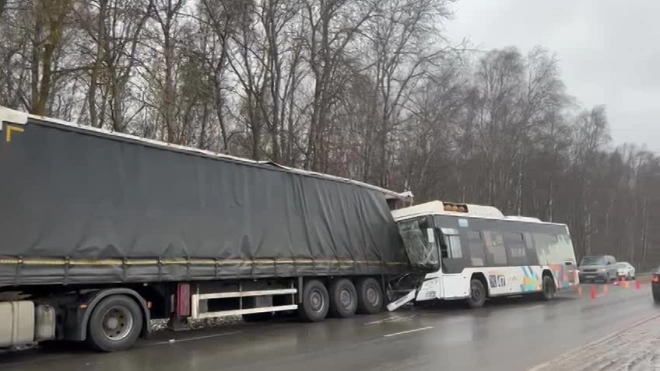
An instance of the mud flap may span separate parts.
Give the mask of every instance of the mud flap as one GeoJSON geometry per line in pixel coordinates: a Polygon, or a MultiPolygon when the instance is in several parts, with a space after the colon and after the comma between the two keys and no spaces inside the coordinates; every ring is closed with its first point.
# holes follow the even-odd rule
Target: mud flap
{"type": "Polygon", "coordinates": [[[400,307],[414,300],[416,296],[417,290],[412,290],[406,295],[391,303],[387,305],[387,310],[391,312],[392,311],[394,311],[400,307]]]}

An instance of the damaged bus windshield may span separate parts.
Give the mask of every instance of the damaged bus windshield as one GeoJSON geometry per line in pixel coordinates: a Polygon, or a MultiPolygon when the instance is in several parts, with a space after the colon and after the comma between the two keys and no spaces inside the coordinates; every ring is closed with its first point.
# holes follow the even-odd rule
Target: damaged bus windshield
{"type": "Polygon", "coordinates": [[[437,239],[433,229],[429,224],[425,218],[420,218],[416,219],[406,220],[398,222],[398,228],[403,240],[406,253],[413,269],[418,270],[438,270],[440,266],[437,239]]]}

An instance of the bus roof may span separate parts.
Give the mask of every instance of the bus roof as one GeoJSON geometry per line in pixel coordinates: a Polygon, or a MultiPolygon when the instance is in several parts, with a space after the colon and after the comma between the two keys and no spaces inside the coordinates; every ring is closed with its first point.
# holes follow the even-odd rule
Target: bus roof
{"type": "Polygon", "coordinates": [[[549,224],[562,225],[566,224],[558,223],[544,222],[537,218],[521,216],[506,216],[498,209],[492,206],[481,205],[460,203],[454,203],[438,201],[433,201],[392,211],[392,215],[396,221],[403,220],[426,215],[444,215],[460,217],[489,219],[498,220],[549,224]]]}
{"type": "Polygon", "coordinates": [[[487,206],[467,204],[461,204],[438,201],[429,202],[413,206],[392,211],[392,213],[395,219],[403,219],[419,215],[437,214],[463,216],[480,217],[495,218],[500,219],[505,217],[497,208],[491,206],[487,206]]]}
{"type": "Polygon", "coordinates": [[[402,200],[409,204],[412,202],[413,194],[409,191],[400,193],[355,180],[286,166],[275,163],[271,161],[257,161],[196,148],[183,146],[123,133],[115,132],[103,129],[47,117],[29,114],[0,106],[0,132],[3,131],[3,123],[10,123],[20,125],[25,125],[30,120],[34,120],[68,127],[92,134],[99,134],[123,141],[138,141],[150,146],[157,147],[168,150],[232,161],[249,165],[269,165],[288,172],[308,176],[316,177],[339,182],[348,183],[380,192],[387,199],[397,199],[402,200]]]}

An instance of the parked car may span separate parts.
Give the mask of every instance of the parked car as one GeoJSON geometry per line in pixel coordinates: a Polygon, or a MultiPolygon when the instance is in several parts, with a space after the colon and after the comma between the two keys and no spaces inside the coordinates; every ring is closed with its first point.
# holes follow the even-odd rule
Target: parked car
{"type": "Polygon", "coordinates": [[[596,282],[594,281],[610,282],[616,280],[618,275],[618,269],[619,267],[615,258],[610,255],[601,255],[599,256],[585,256],[581,261],[579,267],[579,276],[580,282],[596,282]]]}
{"type": "Polygon", "coordinates": [[[617,262],[618,268],[618,270],[617,275],[619,279],[629,280],[633,280],[636,278],[635,273],[636,275],[635,269],[630,263],[626,262],[619,262],[618,264],[617,262]]]}

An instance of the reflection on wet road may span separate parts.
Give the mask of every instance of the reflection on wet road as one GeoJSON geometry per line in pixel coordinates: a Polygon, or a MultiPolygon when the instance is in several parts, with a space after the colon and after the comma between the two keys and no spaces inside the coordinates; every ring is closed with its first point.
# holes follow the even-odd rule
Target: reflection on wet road
{"type": "MultiPolygon", "coordinates": [[[[329,320],[323,323],[305,324],[282,321],[265,324],[240,325],[203,331],[159,334],[132,351],[113,354],[98,354],[76,349],[37,350],[0,355],[0,368],[4,371],[30,371],[47,369],[54,371],[87,370],[112,371],[141,371],[275,370],[361,370],[515,370],[542,369],[548,360],[559,359],[567,365],[582,352],[593,351],[599,343],[617,336],[617,330],[630,341],[638,335],[624,330],[658,322],[660,310],[653,305],[648,284],[644,284],[639,292],[632,288],[610,287],[608,293],[591,300],[588,285],[580,298],[576,293],[565,294],[548,303],[527,299],[502,299],[489,304],[483,310],[469,311],[455,304],[447,307],[406,310],[375,316],[360,316],[347,320],[329,320]]],[[[651,345],[655,340],[656,332],[640,334],[651,345]]],[[[617,350],[619,356],[627,354],[620,346],[617,350]]]]}

